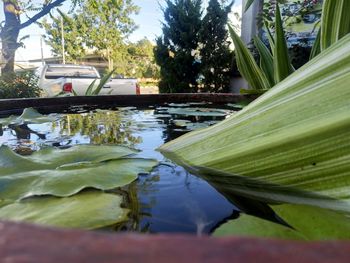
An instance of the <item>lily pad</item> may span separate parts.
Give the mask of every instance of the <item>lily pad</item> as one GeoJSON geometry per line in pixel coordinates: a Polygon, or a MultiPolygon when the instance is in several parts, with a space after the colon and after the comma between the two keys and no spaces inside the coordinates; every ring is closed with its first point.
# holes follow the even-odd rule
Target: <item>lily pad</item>
{"type": "Polygon", "coordinates": [[[172,120],[172,122],[173,122],[175,126],[182,127],[187,127],[188,124],[192,122],[188,120],[182,120],[178,119],[176,120],[172,120]]]}
{"type": "Polygon", "coordinates": [[[1,165],[0,176],[5,175],[36,170],[42,170],[55,169],[63,165],[89,162],[96,163],[109,160],[121,158],[133,154],[138,151],[126,147],[102,145],[98,146],[92,145],[78,145],[66,149],[52,148],[46,148],[36,152],[29,156],[22,156],[15,153],[7,146],[4,145],[0,147],[0,167],[1,165]]]}
{"type": "Polygon", "coordinates": [[[290,227],[275,223],[256,217],[247,215],[243,215],[238,219],[229,221],[218,228],[214,233],[215,236],[223,236],[232,235],[277,238],[290,239],[320,240],[339,239],[350,239],[350,221],[348,215],[346,214],[315,207],[304,205],[298,205],[284,204],[282,205],[276,205],[272,206],[273,209],[290,227]]]}
{"type": "Polygon", "coordinates": [[[0,217],[2,220],[21,221],[44,225],[69,228],[95,229],[115,224],[127,220],[127,215],[129,210],[120,207],[122,201],[122,197],[114,194],[109,194],[98,192],[87,192],[65,198],[48,197],[34,198],[25,200],[8,205],[4,207],[0,208],[0,217]]]}
{"type": "Polygon", "coordinates": [[[191,107],[187,108],[170,108],[168,109],[168,113],[174,115],[194,116],[200,116],[219,117],[223,117],[228,115],[229,113],[230,115],[230,111],[222,109],[208,108],[194,108],[191,107]]]}
{"type": "Polygon", "coordinates": [[[0,163],[4,169],[1,170],[0,183],[0,198],[5,199],[17,200],[32,196],[45,195],[62,196],[70,196],[77,193],[86,188],[93,188],[103,190],[111,189],[129,184],[136,179],[139,173],[150,172],[152,168],[157,164],[157,161],[148,159],[126,158],[124,157],[134,152],[130,148],[107,146],[84,146],[76,146],[65,150],[53,149],[51,148],[36,152],[31,156],[26,157],[17,155],[6,147],[0,147],[0,163]]]}
{"type": "Polygon", "coordinates": [[[241,214],[239,218],[228,222],[216,229],[213,235],[218,237],[227,236],[234,236],[257,237],[271,238],[292,239],[297,239],[295,240],[305,239],[301,234],[290,228],[279,224],[275,223],[256,217],[244,214],[241,214]]]}
{"type": "Polygon", "coordinates": [[[0,119],[0,124],[4,125],[15,124],[21,124],[26,123],[39,124],[56,121],[58,119],[57,116],[53,115],[43,115],[39,113],[39,112],[32,108],[26,108],[20,116],[11,116],[7,118],[4,118],[0,119]]]}
{"type": "Polygon", "coordinates": [[[188,103],[171,103],[169,104],[168,105],[168,106],[173,107],[187,107],[191,105],[188,103]]]}

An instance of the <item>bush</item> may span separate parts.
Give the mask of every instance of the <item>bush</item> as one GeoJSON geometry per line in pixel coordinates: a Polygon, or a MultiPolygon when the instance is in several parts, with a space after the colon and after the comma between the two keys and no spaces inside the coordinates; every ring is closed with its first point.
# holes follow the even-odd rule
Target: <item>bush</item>
{"type": "Polygon", "coordinates": [[[10,73],[0,76],[0,99],[18,98],[22,98],[39,97],[42,91],[38,85],[38,78],[33,72],[28,71],[22,72],[10,73]]]}

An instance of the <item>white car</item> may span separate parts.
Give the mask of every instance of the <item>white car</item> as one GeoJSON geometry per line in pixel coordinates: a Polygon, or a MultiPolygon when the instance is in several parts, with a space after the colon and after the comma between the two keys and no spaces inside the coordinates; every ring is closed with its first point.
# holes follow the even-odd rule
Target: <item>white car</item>
{"type": "MultiPolygon", "coordinates": [[[[62,64],[47,64],[37,70],[37,74],[39,77],[39,87],[43,89],[44,93],[44,96],[48,97],[57,96],[58,94],[67,93],[67,95],[73,94],[73,90],[78,95],[84,96],[90,84],[94,81],[96,87],[99,83],[101,78],[95,67],[78,65],[62,64]]],[[[104,86],[98,95],[108,95],[131,94],[140,94],[140,89],[137,82],[137,79],[126,79],[123,78],[119,79],[110,79],[104,86]]]]}

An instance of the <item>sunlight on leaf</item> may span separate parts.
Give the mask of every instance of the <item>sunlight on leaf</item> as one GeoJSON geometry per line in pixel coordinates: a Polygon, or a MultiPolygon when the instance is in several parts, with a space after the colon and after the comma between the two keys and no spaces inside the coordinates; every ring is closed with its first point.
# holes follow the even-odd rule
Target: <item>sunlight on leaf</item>
{"type": "Polygon", "coordinates": [[[128,210],[120,207],[122,201],[122,197],[114,194],[107,194],[99,192],[87,192],[65,198],[48,197],[34,198],[25,200],[8,205],[4,207],[0,208],[0,217],[2,220],[21,221],[38,224],[45,225],[68,228],[95,229],[125,221],[127,220],[128,210]]]}
{"type": "Polygon", "coordinates": [[[263,237],[289,239],[320,240],[350,239],[350,221],[348,215],[328,210],[310,206],[302,205],[296,205],[284,204],[282,205],[274,205],[272,207],[279,217],[283,219],[290,227],[275,223],[259,218],[245,214],[241,215],[238,219],[227,222],[214,231],[214,236],[225,236],[229,235],[263,237]]]}
{"type": "Polygon", "coordinates": [[[154,160],[131,158],[124,157],[135,152],[128,148],[115,146],[98,146],[82,145],[63,150],[51,148],[36,152],[31,156],[21,156],[16,154],[7,147],[3,146],[0,149],[0,163],[2,167],[0,179],[1,184],[0,193],[0,198],[16,200],[26,197],[40,195],[70,196],[86,188],[94,188],[102,190],[111,189],[129,184],[136,179],[139,173],[149,172],[158,162],[154,160]]]}

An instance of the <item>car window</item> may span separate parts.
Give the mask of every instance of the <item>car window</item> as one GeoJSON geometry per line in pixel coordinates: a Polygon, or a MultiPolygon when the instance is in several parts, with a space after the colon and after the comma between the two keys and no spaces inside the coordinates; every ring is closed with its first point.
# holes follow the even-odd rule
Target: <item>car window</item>
{"type": "Polygon", "coordinates": [[[45,78],[50,79],[54,79],[64,77],[85,78],[90,78],[94,79],[99,78],[98,74],[96,72],[93,68],[88,68],[68,67],[48,67],[46,72],[45,74],[45,78]]]}

